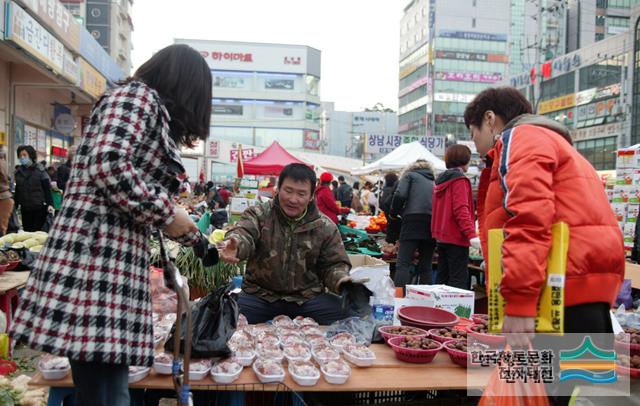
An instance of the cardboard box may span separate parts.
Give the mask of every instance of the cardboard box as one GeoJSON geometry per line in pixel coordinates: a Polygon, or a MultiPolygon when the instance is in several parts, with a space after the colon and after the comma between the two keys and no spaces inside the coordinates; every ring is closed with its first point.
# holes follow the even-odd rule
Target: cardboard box
{"type": "Polygon", "coordinates": [[[413,299],[434,300],[434,307],[443,309],[452,312],[461,317],[470,318],[470,315],[474,313],[475,292],[456,288],[444,285],[406,285],[406,299],[413,299]]]}
{"type": "Polygon", "coordinates": [[[350,261],[353,269],[354,268],[365,266],[386,266],[388,269],[388,264],[384,261],[380,259],[375,258],[368,255],[360,254],[361,255],[355,254],[353,255],[348,255],[350,261]]]}
{"type": "Polygon", "coordinates": [[[369,279],[369,281],[364,283],[367,288],[373,292],[374,292],[380,278],[389,277],[390,273],[389,268],[389,264],[379,259],[374,258],[368,255],[361,254],[359,255],[348,255],[350,261],[352,265],[350,273],[351,278],[355,280],[360,279],[369,279]]]}
{"type": "Polygon", "coordinates": [[[633,223],[635,224],[637,219],[640,214],[640,205],[638,204],[630,204],[627,206],[626,221],[628,223],[633,223]]]}
{"type": "Polygon", "coordinates": [[[611,207],[618,222],[624,222],[626,218],[627,208],[627,204],[625,203],[619,203],[615,202],[611,204],[611,207]]]}

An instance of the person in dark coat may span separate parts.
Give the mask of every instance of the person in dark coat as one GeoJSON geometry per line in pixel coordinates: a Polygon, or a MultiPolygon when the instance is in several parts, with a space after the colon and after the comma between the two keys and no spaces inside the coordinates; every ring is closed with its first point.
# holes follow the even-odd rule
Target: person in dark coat
{"type": "Polygon", "coordinates": [[[185,211],[175,208],[174,199],[180,187],[179,178],[185,171],[180,158],[180,146],[192,147],[195,142],[208,138],[211,112],[211,74],[208,65],[199,52],[185,45],[172,45],[158,52],[140,67],[131,79],[109,90],[97,101],[78,149],[61,209],[52,226],[48,239],[34,264],[10,332],[13,339],[39,351],[69,358],[76,392],[76,405],[93,406],[129,405],[128,366],[152,366],[154,357],[154,333],[149,275],[150,237],[157,230],[184,245],[193,246],[203,239],[197,227],[185,211]]]}
{"type": "Polygon", "coordinates": [[[67,183],[69,179],[73,162],[74,155],[76,149],[70,148],[67,154],[67,158],[66,162],[58,167],[56,177],[56,181],[58,188],[64,192],[67,183]]]}
{"type": "Polygon", "coordinates": [[[44,168],[37,161],[37,154],[33,147],[26,145],[18,146],[17,154],[20,164],[15,174],[15,205],[20,208],[22,224],[24,231],[42,231],[46,222],[48,213],[54,212],[51,190],[50,178],[44,168]]]}
{"type": "MultiPolygon", "coordinates": [[[[387,252],[392,254],[397,252],[396,248],[394,247],[397,243],[400,235],[401,221],[398,217],[391,217],[390,214],[393,197],[397,189],[399,177],[394,171],[385,175],[385,182],[380,199],[380,208],[384,213],[387,220],[387,228],[385,237],[385,241],[388,245],[389,249],[387,252]]],[[[397,263],[390,263],[390,275],[392,279],[395,277],[397,263]]]]}
{"type": "Polygon", "coordinates": [[[353,191],[352,187],[345,182],[345,178],[342,175],[338,177],[338,182],[337,195],[336,200],[340,201],[342,207],[352,207],[353,191]]]}
{"type": "Polygon", "coordinates": [[[463,289],[470,289],[468,267],[470,240],[476,237],[475,226],[475,218],[472,191],[470,180],[465,176],[471,156],[471,150],[465,145],[453,145],[446,149],[445,160],[447,170],[439,175],[436,180],[433,194],[432,207],[433,211],[431,228],[433,237],[437,240],[438,254],[438,269],[436,283],[463,289]]]}
{"type": "Polygon", "coordinates": [[[431,164],[424,160],[418,160],[405,171],[400,180],[392,201],[390,215],[394,218],[400,217],[402,222],[399,238],[400,243],[398,255],[396,274],[394,280],[396,287],[404,287],[409,283],[422,284],[432,284],[432,258],[436,243],[431,234],[432,192],[434,181],[434,176],[431,164]],[[413,264],[415,250],[419,250],[419,262],[416,270],[413,264]]]}

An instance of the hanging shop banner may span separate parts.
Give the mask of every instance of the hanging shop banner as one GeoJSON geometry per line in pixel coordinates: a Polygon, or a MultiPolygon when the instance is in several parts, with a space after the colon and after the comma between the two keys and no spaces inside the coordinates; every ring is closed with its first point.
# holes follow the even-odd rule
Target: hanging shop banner
{"type": "Polygon", "coordinates": [[[617,136],[621,133],[622,129],[621,123],[614,123],[603,125],[580,129],[575,130],[572,134],[573,141],[579,141],[599,138],[612,137],[617,136]]]}
{"type": "Polygon", "coordinates": [[[440,71],[435,73],[436,80],[455,81],[473,82],[486,83],[495,83],[502,80],[502,73],[486,73],[464,72],[446,72],[440,71]]]}
{"type": "Polygon", "coordinates": [[[24,145],[29,145],[33,147],[37,150],[37,128],[30,125],[25,124],[24,127],[24,145]]]}
{"type": "Polygon", "coordinates": [[[540,103],[538,109],[538,114],[545,114],[551,112],[568,108],[575,106],[575,94],[574,93],[548,100],[540,103]]]}
{"type": "Polygon", "coordinates": [[[36,133],[37,143],[36,151],[40,154],[46,155],[48,149],[47,146],[47,133],[45,130],[38,128],[36,133]]]}
{"type": "Polygon", "coordinates": [[[15,141],[15,145],[20,146],[18,145],[23,145],[25,140],[25,125],[23,120],[15,116],[14,117],[13,122],[14,120],[15,141]]]}
{"type": "Polygon", "coordinates": [[[51,68],[59,74],[64,74],[64,45],[59,41],[23,9],[14,2],[9,2],[9,6],[7,31],[5,35],[5,39],[10,41],[21,47],[34,57],[51,68]]]}
{"type": "Polygon", "coordinates": [[[40,23],[46,27],[48,31],[52,32],[71,50],[77,53],[80,49],[80,40],[81,26],[63,4],[57,0],[16,0],[20,5],[24,7],[32,13],[40,23]]]}
{"type": "Polygon", "coordinates": [[[464,116],[452,115],[436,114],[435,117],[435,122],[438,123],[445,123],[460,124],[464,124],[464,116]]]}
{"type": "Polygon", "coordinates": [[[491,54],[485,53],[467,52],[449,51],[443,50],[437,50],[435,53],[437,59],[449,59],[470,61],[493,62],[497,62],[508,63],[508,56],[501,54],[491,54]]]}
{"type": "Polygon", "coordinates": [[[386,154],[391,152],[398,147],[403,143],[403,135],[375,134],[366,134],[366,153],[371,155],[386,154]]]}
{"type": "Polygon", "coordinates": [[[80,88],[91,96],[97,98],[105,92],[107,88],[107,79],[102,75],[86,61],[79,57],[80,75],[80,88]]]}
{"type": "Polygon", "coordinates": [[[403,143],[408,143],[418,141],[426,148],[436,156],[443,157],[445,152],[445,136],[404,136],[403,143]]]}
{"type": "Polygon", "coordinates": [[[597,88],[592,88],[576,93],[575,100],[576,107],[577,106],[579,106],[590,103],[594,99],[596,94],[597,88]]]}
{"type": "Polygon", "coordinates": [[[80,67],[76,59],[70,51],[64,48],[63,61],[63,76],[73,84],[78,86],[81,80],[80,77],[80,67]]]}
{"type": "Polygon", "coordinates": [[[318,131],[304,130],[303,148],[305,149],[319,151],[321,148],[321,141],[320,136],[318,131]]]}

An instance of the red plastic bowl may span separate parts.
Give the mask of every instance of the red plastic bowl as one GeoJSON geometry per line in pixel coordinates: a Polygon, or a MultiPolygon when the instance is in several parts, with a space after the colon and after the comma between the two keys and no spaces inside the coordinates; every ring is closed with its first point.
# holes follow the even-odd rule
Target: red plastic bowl
{"type": "Polygon", "coordinates": [[[478,325],[476,324],[467,327],[468,336],[472,337],[476,340],[481,343],[486,344],[493,346],[500,346],[506,344],[506,337],[504,336],[492,334],[479,333],[472,330],[472,327],[478,325]]]}
{"type": "Polygon", "coordinates": [[[488,324],[488,315],[486,314],[472,314],[471,316],[471,320],[476,324],[480,324],[485,323],[483,324],[488,324]]]}
{"type": "Polygon", "coordinates": [[[450,340],[444,344],[444,348],[449,355],[453,363],[461,366],[466,368],[468,360],[468,353],[454,348],[451,348],[450,345],[455,343],[459,341],[467,341],[465,340],[450,340]]]}
{"type": "Polygon", "coordinates": [[[628,350],[629,356],[640,355],[640,344],[630,343],[626,343],[622,341],[616,339],[614,342],[614,346],[617,352],[620,353],[626,353],[628,347],[628,350]]]}
{"type": "Polygon", "coordinates": [[[399,317],[406,319],[407,321],[427,326],[438,327],[450,327],[456,325],[459,321],[459,317],[453,313],[445,310],[431,307],[421,306],[407,306],[399,309],[398,312],[399,317]]]}
{"type": "Polygon", "coordinates": [[[11,271],[15,269],[20,263],[21,261],[17,260],[19,261],[10,261],[8,264],[8,268],[7,266],[6,271],[11,271]]]}
{"type": "Polygon", "coordinates": [[[417,349],[412,349],[400,347],[399,345],[406,337],[396,337],[390,339],[388,343],[391,347],[395,354],[397,359],[406,362],[424,364],[432,362],[436,355],[442,348],[443,344],[433,340],[435,342],[440,346],[436,349],[429,350],[417,349]]]}
{"type": "Polygon", "coordinates": [[[383,326],[378,329],[386,344],[387,343],[388,345],[388,341],[392,338],[401,337],[414,337],[419,338],[428,337],[429,333],[425,330],[420,328],[414,327],[415,329],[419,330],[420,334],[414,335],[404,335],[388,333],[386,330],[398,326],[383,326]]]}
{"type": "Polygon", "coordinates": [[[640,369],[630,368],[625,366],[619,365],[621,364],[616,363],[616,369],[621,375],[630,376],[630,377],[635,379],[640,378],[640,369]]]}
{"type": "MultiPolygon", "coordinates": [[[[452,338],[446,337],[439,335],[439,332],[440,328],[433,328],[435,329],[431,329],[427,332],[429,333],[429,338],[433,339],[439,342],[444,343],[457,340],[456,338],[452,338]]],[[[463,329],[459,329],[457,330],[461,330],[463,329]]]]}
{"type": "Polygon", "coordinates": [[[4,265],[0,265],[0,274],[1,274],[8,270],[9,264],[6,264],[4,265]]]}

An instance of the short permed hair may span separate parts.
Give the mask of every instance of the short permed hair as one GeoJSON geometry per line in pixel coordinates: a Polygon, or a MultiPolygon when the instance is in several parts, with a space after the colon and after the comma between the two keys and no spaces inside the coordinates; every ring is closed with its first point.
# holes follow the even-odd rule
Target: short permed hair
{"type": "Polygon", "coordinates": [[[517,117],[523,114],[532,114],[532,107],[530,103],[519,90],[513,87],[506,86],[502,87],[488,88],[479,93],[466,107],[464,114],[464,122],[468,129],[472,125],[481,127],[484,115],[487,111],[492,111],[503,120],[505,124],[517,117]]]}

